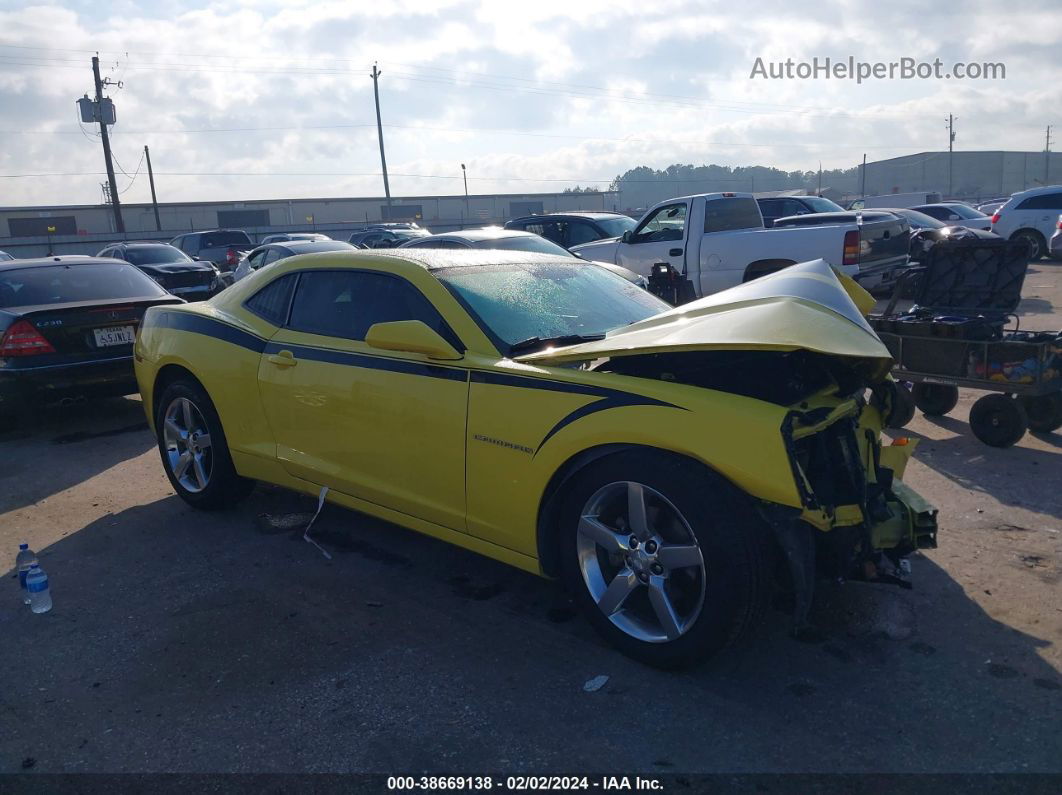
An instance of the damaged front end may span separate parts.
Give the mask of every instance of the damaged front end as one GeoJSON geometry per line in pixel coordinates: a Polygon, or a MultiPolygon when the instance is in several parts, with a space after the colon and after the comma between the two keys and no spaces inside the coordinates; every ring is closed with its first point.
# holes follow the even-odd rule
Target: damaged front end
{"type": "Polygon", "coordinates": [[[894,360],[865,319],[875,300],[854,282],[820,260],[799,264],[610,332],[602,339],[518,357],[520,363],[581,364],[596,370],[687,385],[748,397],[781,407],[785,417],[779,426],[799,499],[790,503],[760,502],[787,560],[797,595],[796,628],[804,628],[816,578],[857,579],[909,585],[906,556],[915,550],[936,546],[936,510],[900,481],[915,444],[903,438],[883,447],[880,432],[902,412],[899,393],[889,374],[894,360]]]}
{"type": "Polygon", "coordinates": [[[781,429],[803,506],[801,511],[769,505],[763,510],[786,557],[796,596],[795,628],[800,633],[806,626],[815,580],[826,578],[838,581],[853,579],[911,587],[908,555],[917,549],[936,548],[937,510],[900,480],[917,443],[900,437],[888,445],[882,445],[881,425],[890,408],[885,383],[872,390],[869,402],[861,396],[836,404],[836,400],[806,401],[787,413],[781,429]]]}

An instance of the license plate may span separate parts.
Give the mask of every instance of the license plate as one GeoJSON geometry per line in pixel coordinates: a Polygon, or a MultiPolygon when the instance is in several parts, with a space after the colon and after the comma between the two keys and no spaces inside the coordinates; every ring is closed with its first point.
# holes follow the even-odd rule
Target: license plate
{"type": "Polygon", "coordinates": [[[135,330],[133,326],[120,326],[106,328],[94,329],[95,340],[97,347],[102,347],[127,344],[132,344],[135,340],[135,330]]]}

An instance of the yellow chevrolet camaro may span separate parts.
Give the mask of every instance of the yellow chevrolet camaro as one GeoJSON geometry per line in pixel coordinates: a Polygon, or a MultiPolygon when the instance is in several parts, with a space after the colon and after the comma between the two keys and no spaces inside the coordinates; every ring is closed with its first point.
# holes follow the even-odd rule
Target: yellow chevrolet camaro
{"type": "Polygon", "coordinates": [[[331,252],[293,257],[260,270],[205,303],[148,308],[135,345],[136,376],[169,479],[180,498],[204,510],[232,505],[261,480],[328,499],[536,573],[561,577],[594,626],[625,653],[656,666],[678,666],[702,659],[733,641],[757,617],[774,570],[788,571],[796,599],[796,630],[803,630],[816,576],[904,581],[908,552],[935,544],[935,510],[899,481],[913,444],[881,445],[880,431],[899,402],[887,374],[892,360],[865,320],[867,293],[821,261],[805,263],[676,309],[604,268],[576,260],[520,252],[411,249],[391,252],[331,252]]]}

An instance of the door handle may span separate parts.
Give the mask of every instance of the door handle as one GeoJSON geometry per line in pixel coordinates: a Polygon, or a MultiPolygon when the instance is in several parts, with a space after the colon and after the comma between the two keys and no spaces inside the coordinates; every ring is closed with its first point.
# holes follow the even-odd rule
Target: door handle
{"type": "Polygon", "coordinates": [[[669,256],[682,256],[684,250],[680,248],[673,248],[669,250],[669,256]]]}
{"type": "Polygon", "coordinates": [[[270,363],[280,367],[294,367],[298,362],[294,357],[291,351],[287,350],[282,350],[276,354],[270,355],[266,358],[270,363]]]}

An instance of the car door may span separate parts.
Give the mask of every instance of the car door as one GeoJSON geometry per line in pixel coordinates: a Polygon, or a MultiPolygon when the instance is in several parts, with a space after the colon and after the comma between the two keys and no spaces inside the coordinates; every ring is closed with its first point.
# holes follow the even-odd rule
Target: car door
{"type": "Polygon", "coordinates": [[[580,221],[571,221],[568,223],[567,236],[565,247],[567,248],[596,240],[601,239],[603,236],[594,225],[588,222],[580,221]]]}
{"type": "Polygon", "coordinates": [[[363,340],[373,323],[421,319],[462,351],[463,346],[430,302],[407,280],[380,271],[339,269],[300,271],[286,325],[271,338],[262,355],[259,373],[260,396],[277,445],[277,456],[283,466],[295,477],[452,529],[465,531],[465,430],[469,373],[463,367],[436,363],[420,354],[378,351],[363,340]]]}
{"type": "Polygon", "coordinates": [[[1059,213],[1062,213],[1062,193],[1050,193],[1036,197],[1034,204],[1035,210],[1032,214],[1030,226],[1034,226],[1044,237],[1045,241],[1049,241],[1056,230],[1059,213]]]}
{"type": "Polygon", "coordinates": [[[678,272],[683,272],[685,251],[688,207],[687,202],[677,202],[660,206],[641,222],[631,234],[626,242],[619,242],[617,249],[617,263],[647,277],[653,266],[658,263],[668,263],[678,272]]]}

